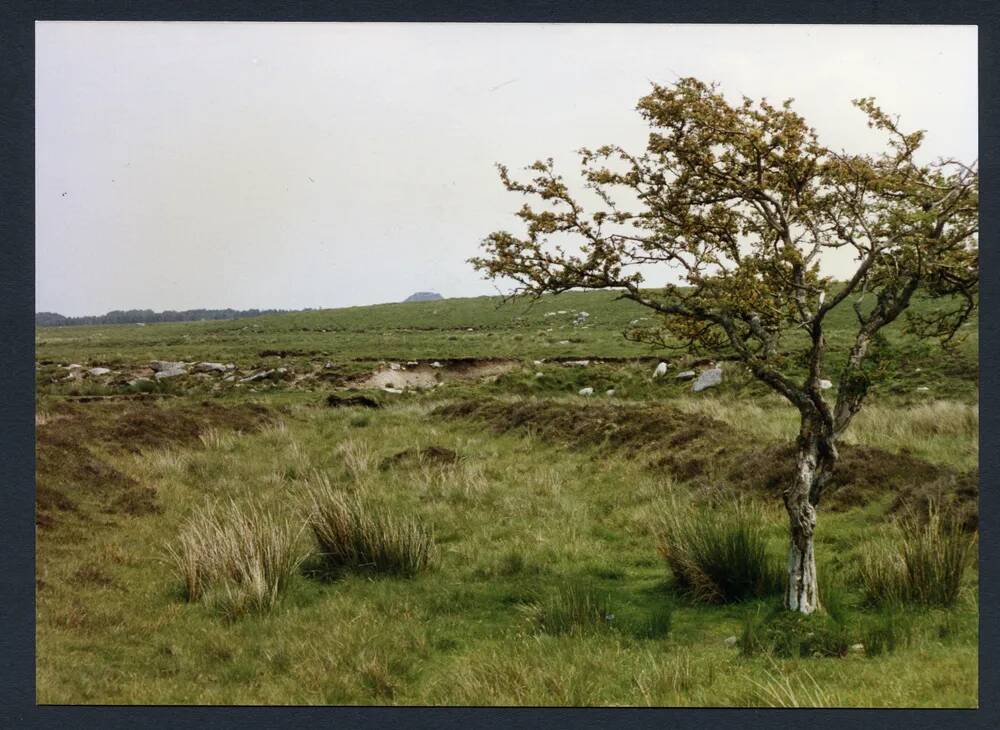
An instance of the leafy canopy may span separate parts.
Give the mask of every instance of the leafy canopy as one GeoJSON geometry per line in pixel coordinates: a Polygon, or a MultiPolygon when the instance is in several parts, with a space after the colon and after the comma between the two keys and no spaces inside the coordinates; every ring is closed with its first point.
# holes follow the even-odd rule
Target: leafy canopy
{"type": "MultiPolygon", "coordinates": [[[[873,336],[905,310],[917,290],[948,302],[931,316],[911,317],[909,324],[921,333],[950,340],[976,306],[978,291],[978,169],[949,158],[921,165],[915,159],[925,133],[907,133],[869,97],[852,102],[887,139],[885,151],[875,156],[837,152],[823,145],[789,100],[778,106],[744,97],[738,105],[728,102],[715,86],[688,77],[668,86],[655,85],[637,107],[651,128],[645,152],[635,155],[616,145],[579,150],[582,179],[600,204],[589,213],[554,169],[553,159],[532,163],[528,181],[515,181],[506,167],[498,165],[503,185],[542,204],[525,204],[517,214],[525,224],[524,235],[497,230],[483,241],[484,254],[471,262],[490,278],[510,277],[519,283],[517,292],[535,295],[572,289],[614,289],[662,314],[662,330],[634,330],[631,337],[667,344],[667,334],[689,348],[737,355],[758,376],[803,409],[822,411],[832,429],[834,416],[819,394],[824,319],[831,309],[851,296],[858,321],[857,339],[842,376],[855,379],[873,336]],[[820,273],[823,257],[842,248],[852,253],[857,268],[844,285],[820,273]],[[800,354],[809,365],[804,383],[786,375],[788,332],[803,331],[809,335],[800,354]],[[676,281],[651,290],[640,272],[658,263],[672,271],[676,281]],[[580,245],[568,252],[562,242],[567,236],[580,245]]],[[[849,420],[867,387],[859,382],[844,393],[843,416],[849,420]]]]}

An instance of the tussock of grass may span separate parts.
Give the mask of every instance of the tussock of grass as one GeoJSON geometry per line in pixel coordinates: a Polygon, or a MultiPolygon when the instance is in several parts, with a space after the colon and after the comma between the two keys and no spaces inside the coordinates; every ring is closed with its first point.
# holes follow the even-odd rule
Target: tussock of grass
{"type": "Polygon", "coordinates": [[[802,707],[835,707],[840,705],[833,694],[822,687],[806,668],[792,676],[782,674],[778,667],[771,669],[763,669],[763,680],[748,676],[747,680],[754,688],[755,704],[767,707],[795,708],[802,707]]]}
{"type": "Polygon", "coordinates": [[[662,639],[668,636],[672,626],[674,607],[670,602],[661,603],[642,615],[620,613],[615,607],[609,594],[602,592],[591,586],[571,584],[561,587],[541,600],[525,605],[522,609],[538,633],[556,636],[571,636],[578,637],[604,634],[614,632],[631,636],[638,639],[662,639]]]}
{"type": "Polygon", "coordinates": [[[860,639],[867,657],[875,657],[894,652],[898,648],[905,646],[910,642],[914,631],[914,623],[912,615],[893,609],[884,611],[865,623],[862,627],[860,639]]]}
{"type": "Polygon", "coordinates": [[[358,571],[412,576],[428,569],[436,556],[436,549],[431,532],[414,519],[395,516],[363,490],[347,493],[334,489],[326,479],[315,479],[308,490],[311,507],[309,522],[319,547],[320,557],[325,568],[332,575],[353,571],[358,571]]]}
{"type": "Polygon", "coordinates": [[[749,502],[739,502],[731,506],[719,509],[665,508],[659,528],[659,550],[673,574],[677,588],[697,601],[708,603],[728,603],[770,595],[781,590],[783,578],[776,565],[770,560],[766,550],[765,521],[761,508],[749,502]]]}
{"type": "Polygon", "coordinates": [[[876,605],[920,604],[925,605],[953,606],[959,598],[963,575],[974,557],[977,534],[964,532],[960,521],[953,513],[940,510],[936,505],[930,505],[926,519],[913,512],[905,514],[895,526],[888,528],[882,539],[868,544],[862,549],[859,573],[867,600],[876,605]]]}
{"type": "Polygon", "coordinates": [[[203,601],[218,608],[231,619],[247,613],[267,611],[274,607],[306,555],[299,545],[300,527],[276,517],[258,502],[250,501],[243,504],[231,502],[222,507],[210,504],[194,514],[182,528],[176,543],[168,546],[167,551],[175,572],[183,583],[185,598],[189,601],[203,601]]]}

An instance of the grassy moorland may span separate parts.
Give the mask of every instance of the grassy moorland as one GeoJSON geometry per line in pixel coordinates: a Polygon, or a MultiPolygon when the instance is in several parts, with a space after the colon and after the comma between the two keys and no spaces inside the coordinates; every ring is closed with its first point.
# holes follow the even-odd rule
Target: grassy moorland
{"type": "MultiPolygon", "coordinates": [[[[916,589],[942,585],[934,557],[974,544],[978,485],[977,333],[945,354],[894,329],[882,347],[879,386],[847,436],[840,470],[821,509],[817,537],[825,615],[795,623],[777,611],[786,529],[778,491],[791,467],[788,444],[796,429],[795,412],[729,364],[722,386],[696,394],[672,376],[653,381],[650,348],[623,341],[620,331],[644,313],[605,294],[568,294],[527,307],[486,298],[312,312],[226,322],[43,328],[37,332],[37,701],[44,703],[169,703],[754,706],[976,706],[978,701],[978,573],[975,556],[946,597],[916,589]],[[156,381],[145,368],[153,359],[234,363],[234,375],[192,374],[156,381]],[[738,536],[749,548],[732,551],[714,567],[676,550],[713,535],[738,536]],[[436,387],[381,389],[364,378],[376,370],[406,386],[405,371],[436,387]],[[926,517],[928,499],[957,520],[951,532],[926,517]],[[894,567],[908,559],[935,579],[900,579],[894,567]],[[331,396],[367,395],[375,408],[326,401],[331,396]],[[70,363],[111,368],[103,375],[68,375],[70,363]],[[395,372],[381,361],[421,363],[395,372]],[[239,381],[268,368],[275,377],[239,381]],[[590,313],[586,325],[572,324],[579,310],[590,313]]],[[[849,316],[845,310],[833,320],[831,363],[844,354],[849,316]]],[[[672,367],[687,367],[693,358],[670,355],[672,367]]]]}

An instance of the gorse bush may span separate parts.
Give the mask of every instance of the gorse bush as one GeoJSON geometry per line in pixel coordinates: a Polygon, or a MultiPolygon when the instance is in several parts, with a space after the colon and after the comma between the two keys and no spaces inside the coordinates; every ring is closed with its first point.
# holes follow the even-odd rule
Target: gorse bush
{"type": "Polygon", "coordinates": [[[307,553],[300,545],[301,527],[273,515],[256,501],[241,505],[231,502],[221,507],[211,503],[194,514],[182,528],[176,544],[168,545],[167,552],[176,573],[183,583],[185,598],[189,601],[203,601],[219,609],[231,619],[247,613],[272,609],[307,553]]]}
{"type": "Polygon", "coordinates": [[[714,510],[697,511],[690,508],[666,511],[659,528],[659,550],[672,572],[677,588],[697,601],[711,603],[729,603],[773,594],[782,590],[783,577],[778,567],[769,558],[766,548],[764,515],[759,508],[743,501],[732,506],[714,510]]]}
{"type": "Polygon", "coordinates": [[[378,503],[364,490],[345,492],[334,489],[325,479],[318,479],[308,489],[311,510],[308,521],[319,547],[319,557],[326,572],[333,575],[351,571],[379,573],[412,576],[429,568],[436,556],[436,549],[431,532],[415,520],[395,516],[384,506],[378,503]]]}
{"type": "Polygon", "coordinates": [[[879,540],[867,544],[862,551],[859,573],[866,597],[871,604],[882,605],[915,604],[949,606],[954,605],[959,598],[962,579],[975,554],[976,534],[965,533],[958,517],[951,512],[943,512],[936,504],[931,504],[925,519],[912,512],[908,513],[879,540]]]}

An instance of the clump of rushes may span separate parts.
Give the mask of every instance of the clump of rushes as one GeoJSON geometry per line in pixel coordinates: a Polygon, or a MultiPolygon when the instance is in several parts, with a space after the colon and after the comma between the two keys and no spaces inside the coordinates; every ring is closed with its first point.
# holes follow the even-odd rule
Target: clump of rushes
{"type": "Polygon", "coordinates": [[[766,524],[761,509],[747,502],[737,502],[731,506],[719,509],[699,510],[690,507],[666,509],[659,527],[659,550],[673,574],[677,589],[697,601],[708,603],[728,603],[767,596],[782,590],[782,577],[777,565],[771,562],[766,550],[765,530],[766,524]]]}
{"type": "Polygon", "coordinates": [[[960,519],[951,511],[942,511],[936,503],[930,503],[926,519],[911,511],[903,516],[880,540],[869,543],[863,549],[859,573],[865,594],[870,603],[881,605],[909,604],[951,606],[959,599],[963,574],[974,558],[977,534],[963,531],[960,519]]]}
{"type": "Polygon", "coordinates": [[[406,576],[413,576],[428,569],[436,556],[436,549],[431,532],[415,520],[392,514],[384,505],[380,504],[364,489],[348,492],[335,489],[323,478],[312,483],[308,489],[311,510],[308,521],[319,547],[319,557],[327,573],[334,576],[347,572],[365,572],[406,576]]]}
{"type": "Polygon", "coordinates": [[[273,608],[306,556],[300,541],[302,526],[274,515],[256,501],[240,505],[232,501],[222,506],[210,503],[193,515],[183,526],[175,544],[167,545],[167,553],[175,571],[183,583],[185,597],[189,602],[202,601],[218,608],[230,618],[253,612],[263,612],[273,608]]]}

